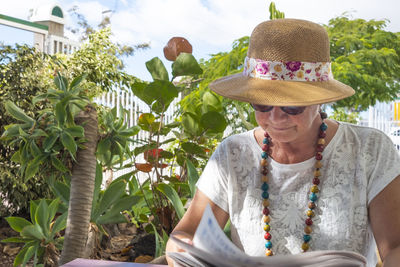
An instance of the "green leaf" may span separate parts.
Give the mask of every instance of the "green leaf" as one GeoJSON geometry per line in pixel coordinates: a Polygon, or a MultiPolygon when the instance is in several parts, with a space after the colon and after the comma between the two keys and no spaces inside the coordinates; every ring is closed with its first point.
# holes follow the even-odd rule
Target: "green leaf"
{"type": "Polygon", "coordinates": [[[9,237],[11,238],[2,239],[0,242],[5,243],[26,243],[32,241],[32,239],[28,239],[19,237],[9,237]]]}
{"type": "Polygon", "coordinates": [[[59,135],[54,133],[52,134],[51,134],[47,137],[44,139],[43,144],[43,148],[45,152],[49,152],[51,148],[52,148],[54,144],[57,140],[59,136],[59,135]]]}
{"type": "Polygon", "coordinates": [[[20,151],[16,151],[11,158],[11,161],[18,163],[21,163],[20,155],[20,151]]]}
{"type": "Polygon", "coordinates": [[[41,199],[39,204],[36,210],[35,217],[35,223],[37,223],[40,227],[41,228],[44,235],[44,236],[48,237],[49,226],[48,221],[49,217],[49,213],[48,206],[46,200],[42,199],[41,199]]]}
{"type": "Polygon", "coordinates": [[[93,201],[91,214],[93,214],[94,210],[95,205],[96,206],[101,188],[101,186],[103,179],[103,172],[101,164],[97,163],[96,165],[95,182],[93,198],[92,203],[93,201]]]}
{"type": "Polygon", "coordinates": [[[52,166],[53,166],[57,169],[62,172],[68,172],[69,170],[56,156],[52,155],[49,157],[51,158],[51,162],[52,166]]]}
{"type": "Polygon", "coordinates": [[[144,113],[139,116],[138,125],[143,129],[148,131],[149,130],[151,125],[155,120],[155,116],[151,113],[144,113]]]}
{"type": "Polygon", "coordinates": [[[146,67],[150,73],[154,81],[155,80],[162,80],[169,81],[168,73],[163,63],[158,57],[155,57],[149,61],[146,62],[146,67]]]}
{"type": "Polygon", "coordinates": [[[186,163],[188,178],[189,186],[191,194],[191,198],[193,198],[196,190],[196,184],[199,178],[199,175],[195,167],[192,162],[188,159],[186,159],[186,163]]]}
{"type": "Polygon", "coordinates": [[[24,227],[27,226],[32,225],[32,223],[31,223],[25,219],[20,217],[7,217],[6,219],[11,228],[17,232],[21,232],[24,227]]]}
{"type": "Polygon", "coordinates": [[[77,145],[73,137],[67,132],[65,131],[61,134],[60,138],[63,145],[72,155],[76,155],[75,154],[77,150],[77,145]]]}
{"type": "Polygon", "coordinates": [[[171,102],[178,96],[178,90],[172,82],[160,80],[156,80],[147,85],[145,89],[145,93],[152,98],[152,102],[156,101],[154,106],[152,106],[152,109],[156,112],[160,113],[166,110],[171,102]]]}
{"type": "Polygon", "coordinates": [[[153,98],[146,93],[145,88],[147,87],[147,83],[144,83],[136,82],[130,86],[132,91],[135,95],[136,96],[143,101],[148,105],[152,105],[150,104],[154,101],[153,98]]]}
{"type": "Polygon", "coordinates": [[[204,72],[203,71],[198,63],[192,54],[186,53],[181,53],[172,65],[172,71],[173,77],[183,76],[190,75],[201,74],[204,72]]]}
{"type": "Polygon", "coordinates": [[[62,230],[66,228],[66,224],[67,220],[68,212],[65,212],[57,218],[52,226],[52,227],[50,231],[50,238],[53,239],[56,234],[62,230]]]}
{"type": "Polygon", "coordinates": [[[115,203],[111,209],[107,210],[105,214],[101,216],[100,217],[95,223],[102,224],[119,223],[126,222],[126,217],[121,214],[121,212],[127,210],[131,210],[132,206],[138,203],[142,198],[143,197],[137,196],[124,196],[115,203]]]}
{"type": "Polygon", "coordinates": [[[126,184],[124,181],[120,181],[120,182],[112,184],[105,190],[103,197],[102,197],[98,206],[93,215],[92,221],[96,222],[99,217],[112,205],[124,194],[126,186],[126,184]]]}
{"type": "Polygon", "coordinates": [[[23,262],[22,263],[24,267],[26,263],[32,258],[35,253],[36,252],[37,252],[39,245],[36,241],[33,246],[29,246],[24,256],[23,262]]]}
{"type": "Polygon", "coordinates": [[[164,194],[171,202],[173,206],[174,207],[178,217],[180,219],[182,218],[185,212],[182,202],[177,193],[172,187],[167,184],[163,183],[161,183],[157,185],[156,189],[164,194]]]}
{"type": "Polygon", "coordinates": [[[56,198],[56,199],[53,200],[48,207],[48,212],[47,210],[48,216],[47,225],[50,225],[53,220],[58,209],[59,203],[60,200],[56,198]]]}
{"type": "Polygon", "coordinates": [[[74,78],[70,85],[70,90],[72,90],[79,85],[82,81],[86,79],[87,75],[86,73],[81,75],[80,75],[74,78]]]}
{"type": "Polygon", "coordinates": [[[9,115],[18,120],[28,123],[32,124],[35,122],[32,118],[25,114],[25,112],[14,104],[13,102],[8,100],[4,105],[6,110],[9,114],[9,115]]]}
{"type": "Polygon", "coordinates": [[[129,128],[118,132],[118,135],[124,137],[128,137],[136,135],[140,132],[141,128],[139,126],[135,125],[135,126],[129,128]]]}
{"type": "Polygon", "coordinates": [[[37,207],[37,203],[36,205],[35,201],[31,200],[30,203],[30,214],[31,222],[34,223],[35,221],[35,216],[37,207]]]}
{"type": "Polygon", "coordinates": [[[195,136],[199,133],[200,129],[200,126],[197,120],[197,118],[195,114],[187,112],[185,112],[182,116],[182,125],[185,131],[195,136]]]}
{"type": "Polygon", "coordinates": [[[224,117],[218,112],[214,111],[210,111],[202,115],[200,122],[203,127],[211,130],[218,133],[224,131],[227,126],[227,123],[224,117]]]}
{"type": "Polygon", "coordinates": [[[221,109],[221,103],[218,97],[214,94],[208,91],[206,92],[205,92],[202,98],[203,102],[203,107],[204,105],[205,112],[210,111],[212,110],[217,111],[221,109]]]}
{"type": "Polygon", "coordinates": [[[35,225],[25,226],[21,232],[21,236],[28,238],[32,238],[34,239],[41,240],[45,239],[45,237],[42,230],[38,224],[33,224],[35,225]]]}
{"type": "Polygon", "coordinates": [[[56,118],[59,124],[59,125],[63,125],[65,123],[66,117],[66,108],[62,101],[56,104],[55,111],[56,118]]]}
{"type": "Polygon", "coordinates": [[[70,191],[70,187],[64,183],[60,182],[61,181],[57,181],[54,183],[54,187],[53,185],[52,190],[57,197],[68,206],[69,204],[70,191]]]}
{"type": "Polygon", "coordinates": [[[84,137],[84,128],[81,126],[72,126],[65,129],[65,131],[66,131],[73,137],[80,137],[78,138],[84,137]]]}
{"type": "Polygon", "coordinates": [[[39,170],[40,161],[38,160],[42,157],[40,156],[38,156],[28,164],[26,169],[25,172],[24,181],[26,182],[36,174],[39,170]]]}
{"type": "Polygon", "coordinates": [[[25,245],[19,252],[16,256],[14,260],[14,262],[13,266],[15,267],[20,266],[23,262],[23,260],[27,251],[29,248],[30,247],[34,245],[30,245],[30,246],[25,245]]]}
{"type": "Polygon", "coordinates": [[[200,146],[195,143],[187,142],[181,144],[182,148],[182,149],[186,151],[187,153],[192,154],[203,155],[205,154],[205,150],[204,148],[200,146]]]}
{"type": "Polygon", "coordinates": [[[46,92],[45,94],[41,94],[34,97],[33,96],[32,103],[34,105],[38,102],[43,101],[48,99],[48,95],[46,92]]]}
{"type": "Polygon", "coordinates": [[[68,82],[66,78],[62,76],[58,73],[58,75],[54,78],[54,82],[56,86],[58,89],[63,91],[66,92],[68,87],[68,82]]]}

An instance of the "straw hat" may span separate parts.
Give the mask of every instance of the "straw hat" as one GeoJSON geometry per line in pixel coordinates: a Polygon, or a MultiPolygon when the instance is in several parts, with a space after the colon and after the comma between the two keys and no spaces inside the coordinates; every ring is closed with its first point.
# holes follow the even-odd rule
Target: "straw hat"
{"type": "Polygon", "coordinates": [[[209,85],[212,90],[225,97],[246,102],[265,105],[284,106],[304,106],[331,102],[345,98],[354,94],[354,89],[334,79],[331,70],[330,62],[329,39],[326,30],[321,26],[315,23],[303,20],[291,19],[278,19],[263,22],[256,27],[251,34],[249,46],[243,72],[218,79],[209,85]]]}

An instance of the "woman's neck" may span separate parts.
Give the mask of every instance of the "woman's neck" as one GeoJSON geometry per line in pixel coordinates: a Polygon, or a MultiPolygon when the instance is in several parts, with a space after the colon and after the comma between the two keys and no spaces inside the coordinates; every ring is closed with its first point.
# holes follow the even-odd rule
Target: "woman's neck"
{"type": "MultiPolygon", "coordinates": [[[[280,163],[285,164],[290,164],[302,162],[311,158],[315,155],[316,147],[318,139],[319,128],[323,120],[316,120],[313,124],[310,129],[309,134],[302,136],[295,140],[291,142],[280,142],[277,140],[272,139],[271,156],[274,160],[280,163]]],[[[326,118],[325,122],[328,126],[326,133],[325,142],[325,146],[328,144],[335,134],[337,130],[338,126],[338,122],[327,119],[326,118]]],[[[261,147],[264,137],[264,131],[262,128],[258,128],[255,133],[255,136],[258,143],[261,147]]]]}

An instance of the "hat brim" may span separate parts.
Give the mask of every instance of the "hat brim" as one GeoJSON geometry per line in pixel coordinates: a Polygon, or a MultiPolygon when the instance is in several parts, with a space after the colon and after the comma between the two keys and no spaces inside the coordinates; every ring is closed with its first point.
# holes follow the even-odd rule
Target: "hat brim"
{"type": "Polygon", "coordinates": [[[264,105],[283,106],[306,106],[333,102],[353,95],[355,92],[351,87],[333,79],[328,81],[318,82],[296,81],[268,80],[244,76],[242,72],[215,80],[208,86],[216,93],[228,98],[245,102],[264,105]]]}

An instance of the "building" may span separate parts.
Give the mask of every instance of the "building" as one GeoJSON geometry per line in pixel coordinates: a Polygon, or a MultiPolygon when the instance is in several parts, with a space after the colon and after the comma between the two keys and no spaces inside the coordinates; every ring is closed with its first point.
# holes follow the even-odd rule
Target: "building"
{"type": "Polygon", "coordinates": [[[64,31],[65,19],[63,9],[57,4],[51,4],[49,5],[45,5],[35,9],[29,21],[1,14],[0,15],[0,24],[32,32],[34,34],[33,41],[34,46],[40,51],[50,54],[62,53],[69,54],[79,49],[80,43],[69,39],[64,36],[64,31]]]}

